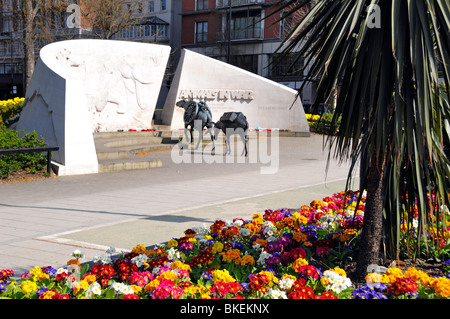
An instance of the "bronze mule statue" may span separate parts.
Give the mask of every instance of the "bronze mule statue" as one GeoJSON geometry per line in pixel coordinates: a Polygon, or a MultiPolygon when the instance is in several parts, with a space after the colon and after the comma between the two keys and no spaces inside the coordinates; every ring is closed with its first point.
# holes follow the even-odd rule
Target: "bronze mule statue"
{"type": "Polygon", "coordinates": [[[177,106],[182,108],[186,111],[184,113],[185,135],[187,140],[189,144],[193,144],[193,130],[196,129],[199,133],[199,139],[194,149],[197,150],[200,144],[203,139],[203,128],[207,128],[208,133],[210,134],[213,145],[212,152],[216,151],[215,150],[215,145],[214,141],[215,139],[213,129],[214,123],[212,120],[212,113],[210,109],[206,103],[202,101],[200,102],[196,102],[192,100],[181,100],[176,103],[177,106]],[[188,126],[190,133],[190,140],[187,134],[188,126]]]}
{"type": "Polygon", "coordinates": [[[225,112],[221,117],[219,121],[214,124],[214,132],[216,140],[221,130],[226,136],[226,154],[231,154],[230,139],[231,135],[238,134],[241,138],[244,144],[244,148],[241,155],[248,155],[247,141],[248,143],[248,132],[249,124],[246,117],[243,113],[239,112],[225,112]]]}

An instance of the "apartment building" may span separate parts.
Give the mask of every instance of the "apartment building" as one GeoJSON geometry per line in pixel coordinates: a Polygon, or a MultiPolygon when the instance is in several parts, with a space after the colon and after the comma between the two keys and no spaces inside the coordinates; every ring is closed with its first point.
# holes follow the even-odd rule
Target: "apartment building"
{"type": "MultiPolygon", "coordinates": [[[[285,12],[278,12],[274,14],[279,5],[277,0],[182,0],[182,29],[181,46],[192,51],[229,63],[246,70],[293,88],[298,89],[301,85],[305,68],[302,58],[298,59],[295,54],[279,59],[280,56],[276,52],[284,39],[302,15],[294,15],[280,22],[278,21],[285,12]]],[[[310,85],[301,92],[303,104],[308,105],[312,103],[313,95],[313,85],[310,85]]]]}
{"type": "MultiPolygon", "coordinates": [[[[135,41],[171,45],[173,52],[169,66],[173,74],[179,56],[181,39],[181,0],[123,0],[123,5],[133,11],[133,21],[111,37],[112,40],[135,41]]],[[[18,15],[20,8],[20,1],[14,0],[0,0],[0,99],[4,99],[17,96],[24,96],[25,93],[23,89],[24,75],[23,26],[18,15]]],[[[98,33],[94,32],[88,21],[82,15],[76,24],[72,19],[77,13],[72,4],[84,9],[82,0],[65,1],[68,7],[63,7],[60,13],[53,14],[51,18],[52,23],[51,30],[53,41],[82,38],[98,38],[98,33]]],[[[35,43],[35,54],[38,58],[39,51],[47,42],[38,40],[35,43]]]]}

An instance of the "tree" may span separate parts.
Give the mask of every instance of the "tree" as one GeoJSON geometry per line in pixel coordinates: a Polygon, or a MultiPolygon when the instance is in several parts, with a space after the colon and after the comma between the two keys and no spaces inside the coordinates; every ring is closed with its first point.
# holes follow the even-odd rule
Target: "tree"
{"type": "Polygon", "coordinates": [[[82,0],[81,11],[84,18],[90,26],[94,35],[98,38],[103,39],[111,39],[116,34],[124,29],[133,25],[138,22],[138,15],[142,10],[142,3],[139,1],[115,0],[82,0]]]}
{"type": "Polygon", "coordinates": [[[419,209],[419,235],[426,233],[430,215],[439,216],[436,208],[449,204],[449,162],[444,152],[444,142],[450,135],[450,107],[443,95],[449,96],[450,68],[450,4],[445,0],[420,0],[414,1],[392,0],[362,0],[308,1],[289,0],[280,2],[279,12],[292,4],[297,11],[310,3],[316,3],[280,48],[283,53],[298,52],[311,66],[306,82],[318,79],[316,106],[333,98],[334,92],[338,92],[330,133],[326,138],[329,154],[343,161],[350,160],[349,183],[359,162],[364,169],[363,187],[367,190],[366,206],[356,269],[353,275],[356,280],[362,280],[369,264],[379,264],[382,244],[386,245],[386,252],[393,259],[398,258],[400,219],[405,216],[411,217],[416,202],[419,209]],[[337,134],[334,135],[339,117],[341,121],[337,134]],[[438,87],[441,81],[446,87],[438,87]]]}
{"type": "Polygon", "coordinates": [[[24,36],[19,40],[23,41],[24,55],[24,90],[25,92],[34,71],[35,61],[35,52],[37,48],[53,41],[57,34],[55,30],[62,28],[64,23],[64,15],[67,7],[70,1],[62,0],[14,0],[10,1],[3,1],[2,4],[3,13],[10,13],[13,24],[14,31],[22,30],[24,36]]]}

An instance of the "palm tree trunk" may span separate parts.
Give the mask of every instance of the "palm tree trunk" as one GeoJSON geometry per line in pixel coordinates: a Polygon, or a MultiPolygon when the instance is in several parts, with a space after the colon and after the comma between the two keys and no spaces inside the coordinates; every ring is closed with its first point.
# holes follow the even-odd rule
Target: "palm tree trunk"
{"type": "Polygon", "coordinates": [[[382,237],[383,215],[383,179],[385,164],[385,153],[382,153],[377,156],[376,150],[372,150],[370,165],[368,169],[367,180],[367,194],[363,227],[361,237],[360,249],[358,255],[356,269],[354,275],[357,281],[363,280],[366,274],[368,266],[372,264],[379,264],[380,250],[380,246],[382,237]]]}

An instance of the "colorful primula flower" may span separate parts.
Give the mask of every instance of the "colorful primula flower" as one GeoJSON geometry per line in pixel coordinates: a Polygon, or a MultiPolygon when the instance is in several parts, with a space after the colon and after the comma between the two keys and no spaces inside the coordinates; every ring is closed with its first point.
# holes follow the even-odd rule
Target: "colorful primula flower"
{"type": "MultiPolygon", "coordinates": [[[[36,266],[15,280],[13,271],[8,269],[0,270],[0,298],[62,299],[300,299],[409,299],[430,296],[437,299],[450,298],[450,280],[447,276],[433,277],[413,267],[406,269],[391,267],[384,272],[367,274],[365,284],[352,283],[343,266],[354,258],[353,248],[358,244],[364,217],[366,195],[351,191],[336,193],[302,206],[298,210],[282,209],[268,209],[262,213],[254,213],[247,218],[217,219],[211,225],[194,226],[188,229],[178,238],[172,238],[165,244],[160,244],[150,249],[142,244],[138,244],[129,252],[116,255],[117,250],[111,246],[103,255],[94,256],[93,265],[81,264],[80,259],[85,257],[81,250],[74,251],[66,267],[57,268],[36,266]]],[[[438,233],[433,229],[428,229],[435,239],[442,240],[450,235],[438,233]]],[[[450,260],[443,264],[445,273],[450,271],[450,260]]],[[[414,222],[404,226],[408,232],[414,229],[414,222]]],[[[442,213],[450,216],[446,207],[442,213]]],[[[413,218],[417,218],[417,213],[413,212],[413,218]]]]}

